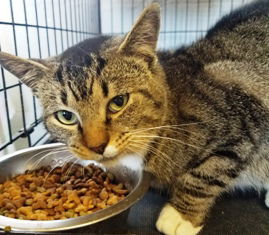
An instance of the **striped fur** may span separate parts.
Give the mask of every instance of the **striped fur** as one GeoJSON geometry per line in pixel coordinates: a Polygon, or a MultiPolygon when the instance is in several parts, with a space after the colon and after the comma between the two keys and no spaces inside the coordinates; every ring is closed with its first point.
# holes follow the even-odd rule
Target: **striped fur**
{"type": "Polygon", "coordinates": [[[25,60],[4,53],[0,53],[0,63],[33,89],[34,93],[39,97],[44,107],[44,121],[52,136],[67,144],[74,153],[83,158],[107,162],[116,161],[128,154],[136,154],[141,156],[145,163],[145,169],[153,173],[162,185],[166,185],[171,195],[170,202],[161,214],[157,227],[166,234],[173,234],[169,231],[185,231],[183,226],[192,226],[193,234],[199,230],[216,198],[223,192],[238,186],[242,187],[249,186],[259,189],[269,189],[269,151],[268,147],[269,123],[269,0],[262,0],[236,11],[225,17],[211,29],[205,37],[192,45],[173,52],[155,52],[159,29],[159,8],[157,4],[153,4],[144,11],[128,35],[124,37],[103,37],[89,39],[69,49],[61,55],[44,61],[25,60]],[[55,119],[54,113],[60,110],[73,111],[79,117],[79,123],[75,126],[64,126],[55,119]],[[108,112],[108,104],[115,96],[128,94],[129,100],[122,110],[114,114],[108,112]],[[173,229],[165,223],[173,222],[163,218],[170,212],[176,214],[171,206],[177,209],[178,215],[173,229]],[[95,153],[91,150],[103,144],[107,144],[103,154],[95,153]]]}

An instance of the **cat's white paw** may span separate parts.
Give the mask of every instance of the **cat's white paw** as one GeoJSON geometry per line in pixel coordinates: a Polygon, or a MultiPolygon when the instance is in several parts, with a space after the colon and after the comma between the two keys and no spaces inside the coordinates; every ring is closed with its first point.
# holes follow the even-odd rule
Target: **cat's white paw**
{"type": "Polygon", "coordinates": [[[191,223],[190,221],[184,220],[179,212],[173,207],[168,203],[164,207],[161,212],[157,221],[156,226],[159,231],[167,235],[196,235],[201,230],[202,226],[198,227],[194,227],[191,223]]]}
{"type": "Polygon", "coordinates": [[[269,209],[269,192],[267,188],[267,191],[265,195],[265,204],[269,209]]]}

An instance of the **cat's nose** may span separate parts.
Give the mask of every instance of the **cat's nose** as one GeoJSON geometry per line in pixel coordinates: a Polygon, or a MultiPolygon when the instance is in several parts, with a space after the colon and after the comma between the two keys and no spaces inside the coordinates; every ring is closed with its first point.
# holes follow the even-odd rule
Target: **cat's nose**
{"type": "Polygon", "coordinates": [[[91,150],[97,153],[98,154],[103,154],[105,149],[107,145],[107,143],[104,143],[96,147],[89,147],[90,149],[91,150]]]}

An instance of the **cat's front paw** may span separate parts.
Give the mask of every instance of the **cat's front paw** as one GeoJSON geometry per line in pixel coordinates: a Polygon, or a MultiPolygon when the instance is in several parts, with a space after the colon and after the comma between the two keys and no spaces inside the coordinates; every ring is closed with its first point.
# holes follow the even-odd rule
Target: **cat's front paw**
{"type": "Polygon", "coordinates": [[[190,221],[184,220],[179,212],[173,207],[168,203],[167,203],[162,210],[157,221],[156,226],[159,231],[167,235],[196,235],[201,230],[202,226],[198,227],[194,227],[190,221]]]}

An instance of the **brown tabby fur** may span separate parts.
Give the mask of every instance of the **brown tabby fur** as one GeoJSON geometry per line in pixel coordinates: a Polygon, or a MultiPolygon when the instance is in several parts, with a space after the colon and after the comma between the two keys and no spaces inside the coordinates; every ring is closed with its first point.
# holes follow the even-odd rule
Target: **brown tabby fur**
{"type": "Polygon", "coordinates": [[[172,52],[155,52],[159,29],[159,8],[157,4],[153,4],[144,11],[129,34],[123,38],[102,37],[85,41],[70,49],[59,56],[48,60],[27,60],[9,55],[5,53],[0,53],[0,63],[7,69],[19,77],[24,83],[32,88],[35,95],[39,97],[44,108],[44,121],[52,136],[67,144],[74,153],[83,158],[100,160],[117,159],[128,153],[136,153],[142,156],[145,162],[145,168],[156,176],[160,183],[168,186],[171,193],[171,204],[187,219],[195,226],[201,225],[214,201],[221,193],[235,186],[246,184],[254,187],[267,189],[269,181],[269,149],[268,145],[269,123],[269,1],[260,1],[227,16],[208,32],[207,36],[188,47],[172,52]],[[64,126],[57,121],[53,114],[60,110],[71,110],[80,116],[80,124],[72,126],[64,126]],[[115,114],[108,113],[107,106],[109,100],[118,95],[129,93],[129,101],[121,111],[115,114]],[[118,154],[109,158],[93,152],[90,148],[107,143],[118,148],[118,154]]]}

